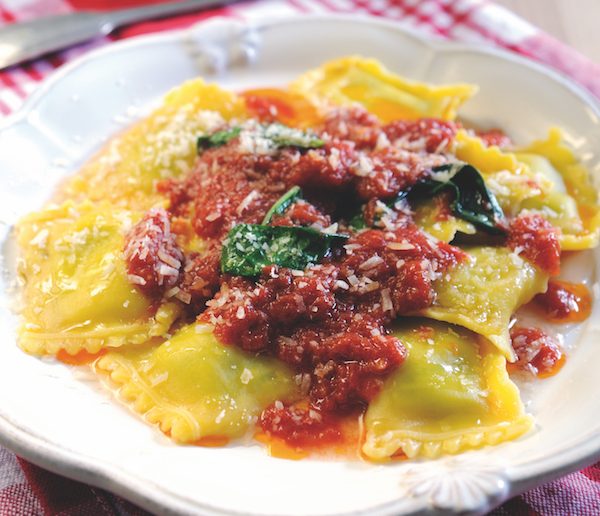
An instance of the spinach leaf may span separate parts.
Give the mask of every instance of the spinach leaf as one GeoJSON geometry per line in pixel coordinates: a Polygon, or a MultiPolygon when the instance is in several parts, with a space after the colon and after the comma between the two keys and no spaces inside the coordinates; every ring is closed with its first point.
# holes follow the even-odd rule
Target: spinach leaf
{"type": "Polygon", "coordinates": [[[349,221],[348,220],[348,225],[353,229],[358,231],[359,230],[365,229],[368,227],[363,213],[363,208],[361,208],[360,212],[351,217],[349,221]]]}
{"type": "MultiPolygon", "coordinates": [[[[352,216],[348,222],[349,226],[356,230],[366,229],[368,226],[364,216],[364,210],[365,206],[362,206],[359,212],[352,216]]],[[[408,197],[410,190],[406,190],[398,193],[396,197],[392,200],[385,203],[385,206],[390,209],[392,209],[397,206],[398,203],[404,200],[408,197]]],[[[379,221],[381,217],[376,214],[374,218],[374,223],[379,221]]]]}
{"type": "Polygon", "coordinates": [[[278,123],[274,123],[265,127],[263,137],[271,141],[276,148],[289,147],[294,147],[304,149],[319,148],[324,145],[324,141],[318,138],[312,133],[288,127],[278,123]]]}
{"type": "MultiPolygon", "coordinates": [[[[480,173],[475,167],[465,163],[452,163],[433,168],[431,177],[414,184],[411,189],[400,192],[394,200],[387,203],[387,206],[391,208],[402,199],[406,199],[411,202],[426,198],[430,198],[445,191],[450,191],[453,198],[449,206],[455,216],[471,222],[477,227],[491,234],[505,234],[504,222],[504,214],[492,192],[488,190],[480,173]]],[[[362,211],[350,220],[350,225],[355,229],[362,229],[367,227],[362,211]]]]}
{"type": "Polygon", "coordinates": [[[225,130],[218,131],[210,135],[203,135],[197,138],[197,150],[199,154],[203,151],[207,149],[224,145],[238,136],[241,131],[241,127],[233,127],[225,130]]]}
{"type": "Polygon", "coordinates": [[[270,149],[278,149],[286,147],[294,147],[300,149],[306,149],[319,148],[324,145],[324,141],[318,138],[317,136],[310,132],[288,127],[278,123],[266,125],[259,125],[250,129],[244,129],[241,127],[234,127],[216,132],[212,134],[198,137],[197,142],[197,150],[199,154],[207,149],[224,145],[240,135],[242,130],[250,132],[250,137],[260,141],[261,139],[270,149]]]}
{"type": "Polygon", "coordinates": [[[492,192],[488,190],[480,173],[475,167],[465,163],[454,163],[435,167],[431,177],[414,185],[409,194],[409,199],[416,199],[425,197],[429,198],[444,191],[450,191],[454,197],[449,206],[454,215],[472,223],[477,227],[491,234],[503,234],[507,231],[503,227],[504,216],[503,212],[492,192]]]}
{"type": "Polygon", "coordinates": [[[317,263],[330,254],[332,249],[346,241],[349,237],[345,235],[322,233],[311,228],[303,227],[271,226],[252,224],[240,224],[231,229],[224,243],[221,259],[221,272],[242,276],[258,276],[266,265],[274,265],[301,270],[305,269],[308,265],[317,263]]]}
{"type": "Polygon", "coordinates": [[[292,204],[302,197],[302,192],[299,186],[294,186],[281,196],[269,210],[263,219],[262,224],[265,225],[269,223],[274,215],[282,215],[289,207],[292,204]]]}

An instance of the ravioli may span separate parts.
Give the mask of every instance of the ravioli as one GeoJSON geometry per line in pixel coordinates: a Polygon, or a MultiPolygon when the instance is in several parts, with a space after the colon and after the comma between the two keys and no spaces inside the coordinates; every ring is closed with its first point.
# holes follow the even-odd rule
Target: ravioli
{"type": "Polygon", "coordinates": [[[179,305],[172,302],[163,303],[157,308],[127,280],[126,266],[122,254],[125,231],[139,216],[128,211],[112,209],[109,203],[92,204],[88,202],[78,205],[68,202],[60,206],[52,207],[27,217],[18,226],[18,240],[22,250],[19,272],[24,281],[23,294],[24,303],[23,314],[25,321],[19,337],[19,344],[26,352],[36,354],[53,354],[63,349],[72,355],[84,350],[94,354],[103,348],[142,343],[153,337],[163,335],[181,311],[179,305]]]}
{"type": "Polygon", "coordinates": [[[366,437],[362,452],[371,460],[385,460],[400,452],[411,458],[421,457],[434,458],[445,453],[455,453],[516,438],[532,428],[532,418],[525,413],[517,388],[508,377],[505,358],[498,350],[483,339],[470,331],[441,323],[418,320],[401,320],[394,334],[408,348],[408,357],[401,367],[385,382],[381,391],[370,404],[365,416],[366,437]]]}
{"type": "Polygon", "coordinates": [[[530,162],[531,169],[537,169],[542,173],[554,177],[556,187],[549,198],[532,199],[527,208],[540,211],[552,223],[562,229],[561,246],[562,250],[581,250],[595,247],[598,243],[600,231],[600,209],[597,204],[598,198],[596,189],[591,181],[590,174],[586,167],[579,162],[571,150],[564,142],[560,129],[552,128],[545,140],[539,140],[522,149],[520,159],[530,162]]]}
{"type": "Polygon", "coordinates": [[[564,238],[571,239],[584,231],[583,223],[579,214],[576,201],[567,193],[563,179],[546,158],[535,154],[523,153],[516,153],[519,161],[527,164],[530,168],[543,174],[552,180],[554,187],[550,192],[525,199],[520,205],[521,209],[540,214],[555,226],[561,230],[561,248],[565,248],[564,238]]]}
{"type": "Polygon", "coordinates": [[[521,168],[514,154],[502,150],[496,146],[486,146],[484,142],[479,138],[470,134],[464,130],[459,130],[455,136],[454,145],[454,152],[457,158],[472,165],[484,174],[490,174],[497,171],[504,170],[517,174],[521,168]]]}
{"type": "Polygon", "coordinates": [[[553,182],[545,175],[533,172],[525,163],[519,161],[514,153],[502,150],[496,146],[487,147],[481,139],[461,129],[455,137],[454,151],[457,158],[474,166],[482,173],[486,184],[495,195],[505,214],[509,216],[517,216],[521,209],[522,203],[527,199],[546,194],[551,191],[554,186],[553,182]]]}
{"type": "Polygon", "coordinates": [[[193,443],[204,437],[240,437],[251,429],[261,411],[276,400],[294,400],[297,395],[294,377],[287,367],[276,359],[247,354],[235,347],[223,345],[216,340],[209,326],[192,324],[181,329],[169,340],[158,346],[129,347],[113,351],[98,359],[95,365],[96,372],[109,374],[111,379],[119,388],[119,396],[127,402],[150,423],[159,425],[160,429],[179,443],[193,443]]]}
{"type": "Polygon", "coordinates": [[[527,261],[505,247],[474,247],[465,249],[470,259],[458,265],[434,283],[436,298],[432,306],[418,313],[430,318],[463,326],[485,337],[499,349],[507,359],[513,361],[515,357],[511,344],[508,329],[511,316],[519,307],[532,299],[538,293],[543,292],[547,289],[548,276],[527,261]]]}
{"type": "Polygon", "coordinates": [[[155,183],[162,179],[178,177],[190,170],[197,155],[196,142],[199,135],[216,129],[233,117],[242,117],[246,114],[242,98],[200,79],[187,82],[170,92],[165,98],[162,105],[146,118],[116,137],[75,176],[69,180],[62,190],[62,198],[76,200],[108,200],[121,207],[148,209],[163,199],[155,192],[155,183]]]}
{"type": "Polygon", "coordinates": [[[559,129],[553,129],[546,140],[537,141],[522,149],[510,153],[494,146],[486,147],[482,140],[463,131],[457,133],[455,141],[455,153],[458,158],[475,166],[483,173],[487,185],[495,195],[506,215],[514,217],[523,211],[539,213],[561,231],[560,242],[562,250],[579,250],[593,247],[597,244],[600,231],[600,211],[597,205],[597,196],[586,168],[578,162],[570,149],[564,144],[559,129]]]}
{"type": "Polygon", "coordinates": [[[460,105],[473,95],[477,90],[476,86],[465,84],[434,86],[422,83],[408,81],[392,73],[375,60],[352,56],[329,62],[316,69],[307,72],[295,80],[290,87],[292,91],[305,95],[318,105],[324,105],[324,101],[343,106],[361,104],[370,112],[385,122],[400,119],[416,119],[424,117],[432,117],[453,120],[460,105]]]}
{"type": "MultiPolygon", "coordinates": [[[[478,88],[465,84],[439,86],[407,81],[370,59],[346,56],[305,73],[284,90],[264,88],[235,95],[198,78],[171,91],[157,109],[114,139],[61,187],[56,203],[22,220],[17,227],[23,302],[19,346],[30,354],[56,356],[68,364],[94,360],[93,369],[124,403],[179,444],[222,443],[257,431],[292,448],[312,449],[347,438],[349,419],[364,409],[363,456],[378,462],[402,454],[410,458],[430,458],[502,442],[522,435],[533,426],[507,373],[506,362],[517,360],[508,331],[516,309],[547,289],[548,275],[507,247],[480,245],[502,239],[485,232],[505,229],[496,205],[478,180],[472,192],[459,181],[439,187],[444,192],[426,200],[415,194],[397,217],[386,217],[363,235],[345,218],[360,207],[347,205],[368,200],[363,212],[408,193],[415,180],[429,192],[428,180],[448,181],[464,161],[478,169],[505,213],[507,222],[525,212],[539,212],[560,230],[562,250],[588,249],[598,244],[600,209],[588,173],[564,143],[558,130],[525,148],[509,150],[488,145],[472,131],[459,129],[449,148],[431,144],[450,136],[456,127],[427,119],[456,120],[458,109],[478,88]],[[402,129],[413,146],[389,152],[386,122],[413,120],[402,129]],[[250,248],[266,258],[251,273],[223,258],[241,255],[250,248]],[[338,137],[324,132],[323,119],[333,111],[340,116],[338,137]],[[363,124],[362,107],[383,122],[363,124]],[[429,175],[434,163],[459,164],[429,175]],[[159,278],[155,283],[141,276],[150,269],[159,278]],[[270,236],[275,231],[285,237],[286,247],[270,236]],[[468,259],[451,266],[462,249],[468,259]],[[406,348],[407,353],[387,334],[392,332],[406,348]],[[242,224],[249,230],[235,239],[242,224]],[[446,201],[458,196],[451,209],[446,201]]],[[[519,347],[518,368],[536,348],[519,347]]],[[[560,250],[554,244],[547,258],[558,267],[560,250]]]]}

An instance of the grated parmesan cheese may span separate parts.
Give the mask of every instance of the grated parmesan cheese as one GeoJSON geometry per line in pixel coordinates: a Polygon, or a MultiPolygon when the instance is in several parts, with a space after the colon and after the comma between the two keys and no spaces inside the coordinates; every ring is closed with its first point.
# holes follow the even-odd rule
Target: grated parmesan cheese
{"type": "Polygon", "coordinates": [[[357,166],[353,168],[355,175],[362,177],[369,177],[373,173],[374,167],[373,161],[364,154],[359,154],[357,166]]]}
{"type": "Polygon", "coordinates": [[[244,385],[248,385],[249,381],[253,379],[253,375],[251,371],[249,369],[245,368],[244,368],[241,375],[240,376],[240,380],[244,385]]]}
{"type": "Polygon", "coordinates": [[[215,423],[220,424],[224,418],[226,414],[226,412],[224,408],[217,416],[215,419],[215,423]]]}
{"type": "Polygon", "coordinates": [[[142,277],[137,275],[132,274],[128,274],[127,277],[129,281],[130,282],[134,284],[140,285],[144,285],[148,282],[142,277]]]}
{"type": "Polygon", "coordinates": [[[373,268],[384,262],[384,260],[379,256],[376,255],[371,257],[364,262],[359,266],[359,269],[364,270],[372,269],[373,268]]]}
{"type": "Polygon", "coordinates": [[[344,289],[342,290],[347,290],[351,287],[345,281],[341,280],[336,280],[335,285],[339,288],[344,289]]]}
{"type": "Polygon", "coordinates": [[[39,231],[30,241],[31,245],[43,250],[46,249],[48,241],[49,233],[48,229],[44,228],[39,231]]]}
{"type": "Polygon", "coordinates": [[[180,290],[175,296],[175,298],[179,299],[181,301],[186,304],[190,304],[191,300],[191,294],[188,293],[180,290]]]}
{"type": "Polygon", "coordinates": [[[164,296],[167,300],[168,299],[176,295],[180,290],[181,289],[177,286],[175,286],[165,292],[164,296]]]}
{"type": "Polygon", "coordinates": [[[160,384],[165,382],[168,378],[169,377],[169,373],[165,371],[165,372],[162,373],[152,378],[150,383],[153,387],[160,384]]]}
{"type": "Polygon", "coordinates": [[[157,255],[160,260],[169,266],[178,270],[181,266],[181,262],[179,260],[167,253],[161,248],[158,249],[157,255]]]}
{"type": "Polygon", "coordinates": [[[238,206],[236,210],[236,213],[241,216],[243,213],[251,204],[256,198],[260,196],[259,192],[256,190],[252,190],[241,202],[238,206]]]}
{"type": "Polygon", "coordinates": [[[402,242],[390,242],[387,246],[389,249],[394,250],[410,250],[415,249],[414,245],[405,240],[402,242]]]}
{"type": "Polygon", "coordinates": [[[382,310],[385,312],[389,311],[393,313],[394,309],[393,304],[391,297],[390,289],[389,288],[385,288],[381,290],[381,296],[382,304],[381,302],[382,310]]]}
{"type": "Polygon", "coordinates": [[[340,155],[339,149],[332,147],[328,159],[329,164],[333,169],[337,169],[340,165],[341,164],[340,155]]]}

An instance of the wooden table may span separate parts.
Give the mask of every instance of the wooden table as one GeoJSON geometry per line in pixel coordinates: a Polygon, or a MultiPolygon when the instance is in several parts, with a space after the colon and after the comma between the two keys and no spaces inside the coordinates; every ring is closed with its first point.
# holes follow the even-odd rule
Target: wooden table
{"type": "Polygon", "coordinates": [[[600,9],[600,0],[494,0],[499,4],[508,8],[555,37],[565,42],[596,62],[600,63],[600,9]]]}

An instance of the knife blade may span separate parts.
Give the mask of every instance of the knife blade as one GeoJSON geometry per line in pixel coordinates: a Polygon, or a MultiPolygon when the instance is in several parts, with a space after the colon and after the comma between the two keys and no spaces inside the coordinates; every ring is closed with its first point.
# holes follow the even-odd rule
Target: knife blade
{"type": "Polygon", "coordinates": [[[0,27],[0,70],[47,53],[65,48],[99,36],[107,35],[120,26],[144,20],[232,3],[236,0],[185,0],[110,11],[82,11],[45,17],[0,27]]]}

